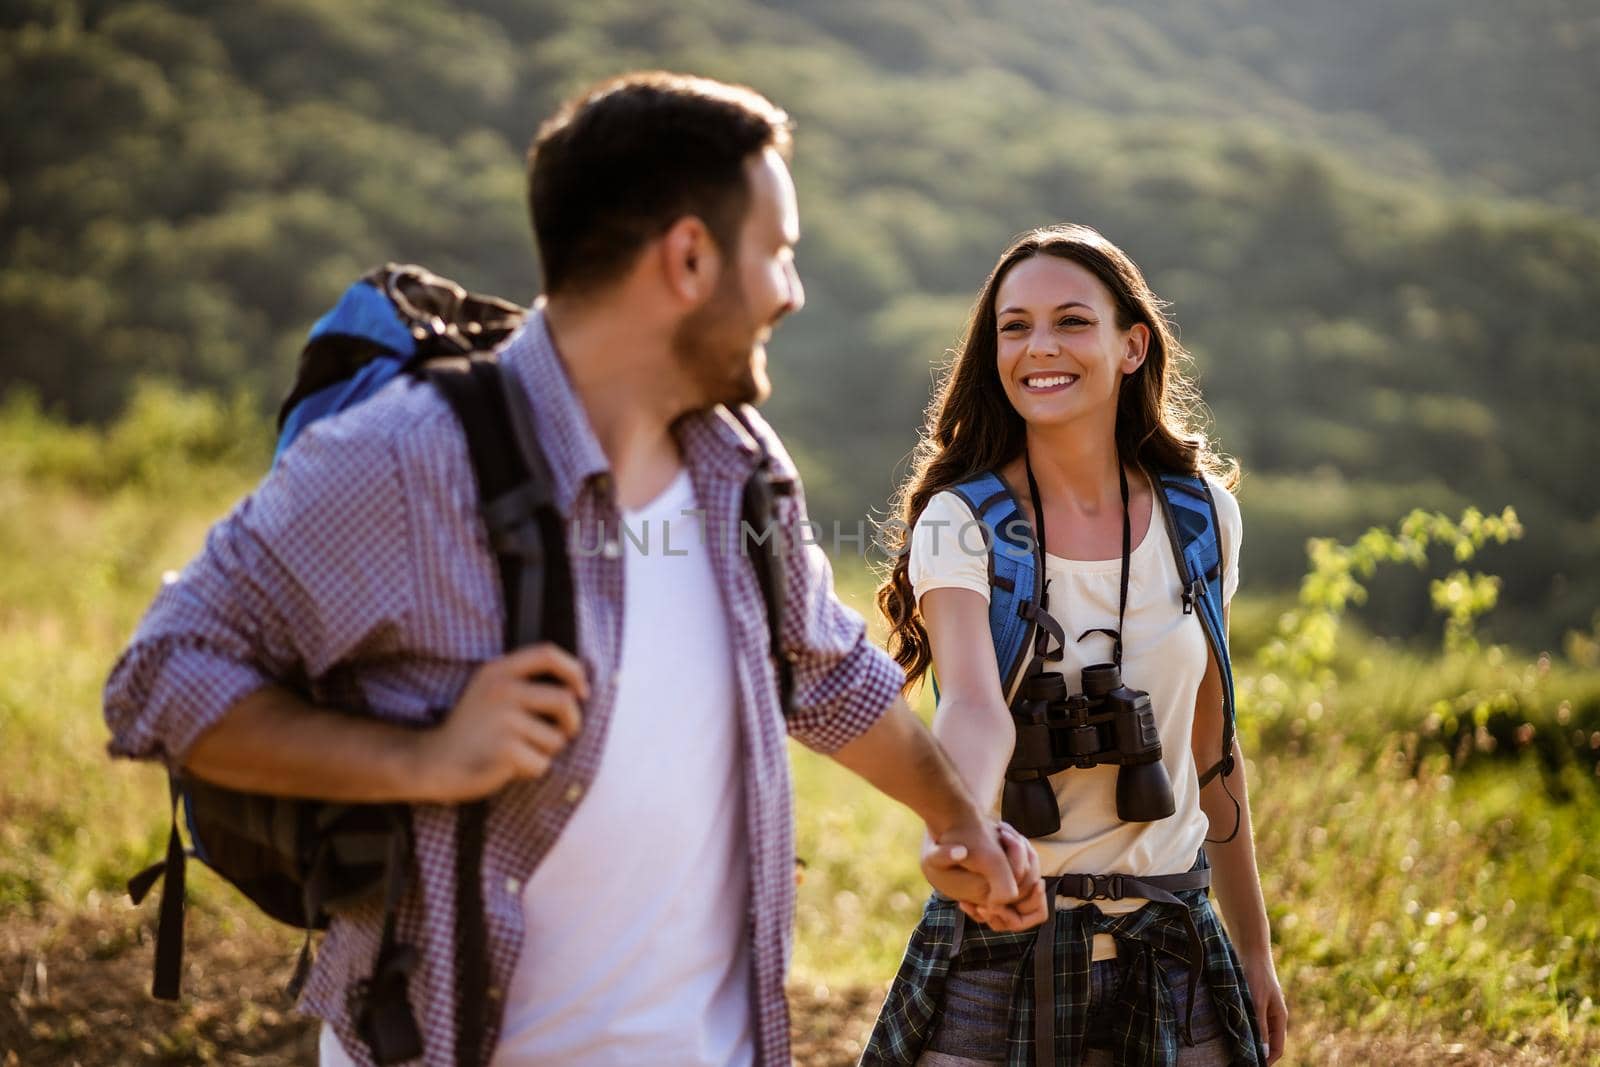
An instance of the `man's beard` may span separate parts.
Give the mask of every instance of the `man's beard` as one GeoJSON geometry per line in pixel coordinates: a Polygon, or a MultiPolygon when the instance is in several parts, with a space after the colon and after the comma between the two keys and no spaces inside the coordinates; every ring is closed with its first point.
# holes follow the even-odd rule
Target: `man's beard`
{"type": "Polygon", "coordinates": [[[672,350],[677,361],[698,390],[702,410],[720,405],[758,404],[766,399],[770,389],[764,370],[756,368],[754,352],[760,327],[754,322],[738,279],[729,272],[707,303],[685,317],[674,331],[672,350]]]}

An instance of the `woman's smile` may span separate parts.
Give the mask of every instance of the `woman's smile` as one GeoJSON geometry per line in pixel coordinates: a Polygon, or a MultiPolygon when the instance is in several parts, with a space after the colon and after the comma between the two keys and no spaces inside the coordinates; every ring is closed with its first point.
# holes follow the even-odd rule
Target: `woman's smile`
{"type": "Polygon", "coordinates": [[[1070,388],[1080,379],[1076,374],[1058,372],[1034,373],[1022,377],[1022,386],[1029,394],[1042,395],[1063,392],[1070,388]]]}

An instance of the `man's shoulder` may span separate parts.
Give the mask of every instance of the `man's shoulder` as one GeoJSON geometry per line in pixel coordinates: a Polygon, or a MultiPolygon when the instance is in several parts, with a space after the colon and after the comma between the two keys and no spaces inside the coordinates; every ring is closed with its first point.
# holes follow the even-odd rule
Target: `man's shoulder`
{"type": "Polygon", "coordinates": [[[452,413],[447,402],[434,386],[409,375],[401,375],[370,397],[352,407],[310,423],[283,457],[287,464],[313,463],[317,466],[359,470],[376,462],[401,463],[409,456],[425,455],[436,450],[439,440],[454,430],[452,413]]]}
{"type": "Polygon", "coordinates": [[[448,403],[438,389],[423,379],[408,373],[398,376],[370,398],[325,421],[329,427],[352,436],[370,436],[394,444],[406,439],[421,429],[434,429],[452,417],[448,403]]]}
{"type": "Polygon", "coordinates": [[[768,455],[772,472],[778,479],[799,482],[799,473],[793,458],[771,425],[749,405],[742,405],[736,411],[724,406],[694,412],[684,417],[676,424],[691,463],[706,468],[719,475],[744,477],[755,470],[763,451],[768,455]]]}
{"type": "Polygon", "coordinates": [[[734,447],[739,447],[736,437],[739,432],[752,439],[758,449],[764,449],[770,459],[773,472],[780,477],[798,481],[799,473],[796,463],[775,429],[755,408],[749,405],[741,405],[736,413],[728,409],[719,409],[727,413],[725,417],[738,428],[730,431],[736,436],[730,438],[734,447]]]}

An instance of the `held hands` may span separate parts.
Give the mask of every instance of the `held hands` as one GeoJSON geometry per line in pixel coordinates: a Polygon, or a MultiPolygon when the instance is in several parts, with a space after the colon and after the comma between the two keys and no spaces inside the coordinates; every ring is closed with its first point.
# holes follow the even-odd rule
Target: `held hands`
{"type": "Polygon", "coordinates": [[[441,803],[460,803],[488,796],[515,780],[540,778],[581,726],[580,703],[591,694],[580,661],[557,645],[546,643],[520,649],[480,665],[446,720],[434,729],[418,732],[413,758],[420,799],[441,803]]]}
{"type": "Polygon", "coordinates": [[[1030,843],[1007,823],[986,820],[946,832],[937,843],[925,837],[921,863],[924,875],[938,892],[956,901],[968,918],[999,931],[1022,931],[1041,924],[1048,915],[1036,853],[1030,843]]]}

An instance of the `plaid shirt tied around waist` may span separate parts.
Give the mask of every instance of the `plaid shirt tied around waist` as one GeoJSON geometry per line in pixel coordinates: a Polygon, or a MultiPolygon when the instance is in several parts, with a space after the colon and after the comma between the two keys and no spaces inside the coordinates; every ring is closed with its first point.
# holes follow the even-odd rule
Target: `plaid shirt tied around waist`
{"type": "MultiPolygon", "coordinates": [[[[1054,981],[1054,1058],[1058,1064],[1075,1065],[1082,1060],[1088,1028],[1089,972],[1094,934],[1105,933],[1114,937],[1123,977],[1116,995],[1105,1009],[1114,1015],[1112,1056],[1115,1067],[1161,1067],[1175,1061],[1185,1030],[1157,957],[1164,956],[1189,963],[1192,954],[1191,921],[1200,936],[1202,974],[1211,991],[1222,1036],[1232,1047],[1232,1067],[1261,1067],[1265,1064],[1253,1006],[1240,963],[1203,888],[1176,893],[1181,905],[1152,900],[1134,912],[1112,916],[1089,904],[1056,912],[1050,966],[1054,981]]],[[[956,903],[934,894],[913,934],[860,1063],[869,1067],[912,1067],[932,1037],[940,1016],[946,979],[953,966],[978,968],[1035,958],[1043,928],[1016,933],[995,931],[966,920],[956,903]]],[[[1010,1067],[1030,1067],[1037,1062],[1035,967],[1021,965],[1013,993],[1004,1062],[1010,1067]]]]}

